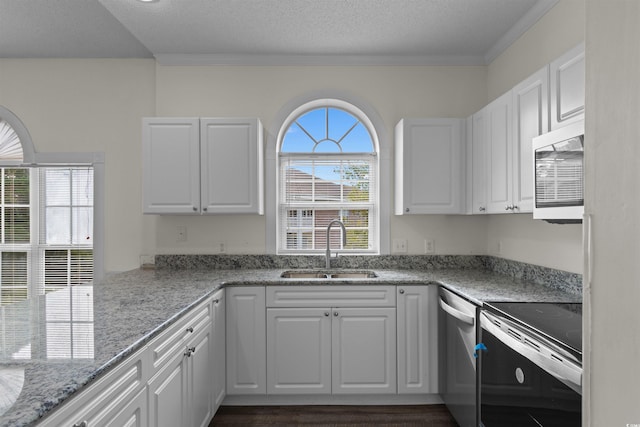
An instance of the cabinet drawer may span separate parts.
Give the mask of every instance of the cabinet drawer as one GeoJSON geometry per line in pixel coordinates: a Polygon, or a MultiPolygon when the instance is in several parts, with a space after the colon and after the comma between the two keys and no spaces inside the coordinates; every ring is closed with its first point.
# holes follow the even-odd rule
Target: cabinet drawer
{"type": "Polygon", "coordinates": [[[186,341],[211,325],[211,301],[209,298],[206,302],[193,309],[153,340],[149,345],[151,355],[152,367],[152,371],[151,375],[155,375],[158,370],[173,357],[178,354],[182,355],[182,347],[186,345],[186,341]]]}
{"type": "Polygon", "coordinates": [[[130,403],[144,388],[149,377],[149,354],[146,347],[127,359],[110,372],[98,380],[59,410],[43,421],[41,426],[46,427],[80,425],[84,420],[88,426],[104,426],[113,425],[112,421],[120,415],[130,403]]]}
{"type": "Polygon", "coordinates": [[[266,288],[266,295],[267,307],[395,307],[396,301],[395,286],[380,285],[360,286],[336,286],[326,285],[324,286],[274,286],[266,288]]]}

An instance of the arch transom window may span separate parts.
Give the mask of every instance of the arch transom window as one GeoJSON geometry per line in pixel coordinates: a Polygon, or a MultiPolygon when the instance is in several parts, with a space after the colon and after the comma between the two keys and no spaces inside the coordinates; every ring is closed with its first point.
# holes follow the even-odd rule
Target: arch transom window
{"type": "Polygon", "coordinates": [[[351,105],[335,104],[326,99],[322,106],[312,103],[312,107],[303,106],[293,112],[281,130],[278,156],[279,166],[278,253],[323,253],[327,246],[327,226],[334,219],[342,220],[346,230],[346,245],[343,246],[342,228],[333,226],[328,239],[332,249],[355,253],[378,253],[378,171],[377,138],[372,126],[364,114],[351,105]]]}

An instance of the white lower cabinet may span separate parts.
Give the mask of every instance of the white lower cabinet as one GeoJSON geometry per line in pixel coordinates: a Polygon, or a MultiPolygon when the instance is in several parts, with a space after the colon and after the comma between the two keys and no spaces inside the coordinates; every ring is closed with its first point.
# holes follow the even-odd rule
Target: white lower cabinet
{"type": "Polygon", "coordinates": [[[169,346],[172,350],[162,358],[163,362],[149,382],[148,388],[149,410],[149,425],[160,427],[181,426],[200,427],[207,426],[214,414],[213,380],[213,366],[216,362],[212,357],[212,326],[211,322],[212,304],[211,300],[195,309],[193,314],[178,322],[150,345],[153,354],[163,354],[161,350],[169,346]],[[177,342],[175,336],[183,336],[177,342]]]}
{"type": "Polygon", "coordinates": [[[436,306],[438,286],[409,285],[411,286],[398,286],[397,307],[398,386],[398,394],[438,393],[438,347],[437,306],[436,306]]]}
{"type": "Polygon", "coordinates": [[[268,308],[267,313],[267,393],[272,394],[326,394],[331,393],[331,315],[329,308],[268,308]]]}
{"type": "Polygon", "coordinates": [[[385,307],[377,308],[334,308],[332,315],[332,394],[358,394],[377,393],[392,394],[396,392],[396,308],[385,307]]]}
{"type": "Polygon", "coordinates": [[[266,394],[266,341],[265,318],[265,286],[238,286],[226,288],[226,316],[227,326],[226,330],[227,364],[226,395],[266,394]]]}
{"type": "Polygon", "coordinates": [[[267,394],[396,394],[396,325],[395,286],[276,286],[267,288],[267,394]]]}

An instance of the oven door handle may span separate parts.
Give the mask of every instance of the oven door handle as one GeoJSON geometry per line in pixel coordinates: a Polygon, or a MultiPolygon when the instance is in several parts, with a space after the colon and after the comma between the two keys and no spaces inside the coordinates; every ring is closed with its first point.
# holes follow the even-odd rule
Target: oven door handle
{"type": "Polygon", "coordinates": [[[439,302],[441,309],[453,317],[468,325],[473,326],[475,322],[475,318],[472,316],[458,310],[452,307],[445,302],[441,296],[439,302]]]}
{"type": "MultiPolygon", "coordinates": [[[[481,327],[492,334],[510,348],[517,352],[577,392],[582,394],[582,367],[553,351],[545,345],[532,338],[526,338],[525,342],[513,337],[498,326],[491,320],[492,316],[482,311],[480,321],[481,327]],[[527,340],[531,344],[526,344],[527,340]]],[[[501,323],[509,323],[500,318],[501,323]]],[[[522,333],[518,330],[515,332],[519,335],[522,333]]],[[[492,351],[489,347],[488,352],[492,351]]]]}

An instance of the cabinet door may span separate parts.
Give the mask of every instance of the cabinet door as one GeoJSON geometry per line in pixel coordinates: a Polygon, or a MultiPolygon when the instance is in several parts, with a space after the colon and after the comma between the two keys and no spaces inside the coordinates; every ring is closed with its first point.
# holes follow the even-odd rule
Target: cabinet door
{"type": "Polygon", "coordinates": [[[260,394],[266,394],[266,348],[265,309],[265,287],[242,286],[226,288],[227,312],[227,395],[260,394]]]}
{"type": "Polygon", "coordinates": [[[244,213],[263,214],[263,171],[262,127],[259,120],[252,118],[202,118],[200,122],[201,130],[201,196],[203,213],[244,213]]]}
{"type": "Polygon", "coordinates": [[[208,328],[189,341],[187,346],[190,350],[187,356],[188,368],[188,379],[189,413],[190,421],[188,425],[195,427],[207,427],[213,417],[213,380],[214,362],[212,358],[211,339],[211,328],[208,328]]]}
{"type": "Polygon", "coordinates": [[[226,394],[226,331],[225,289],[222,289],[213,295],[213,328],[212,349],[213,353],[212,357],[213,380],[213,384],[214,414],[223,401],[226,394]]]}
{"type": "Polygon", "coordinates": [[[437,286],[398,286],[397,326],[398,366],[398,394],[438,393],[438,368],[437,359],[438,355],[437,314],[436,300],[437,286]]]}
{"type": "Polygon", "coordinates": [[[585,92],[585,50],[584,43],[564,54],[550,64],[550,129],[554,130],[564,126],[567,124],[584,118],[585,92]]]}
{"type": "Polygon", "coordinates": [[[462,143],[462,135],[463,119],[403,119],[396,127],[395,153],[396,159],[396,199],[395,208],[396,214],[458,214],[463,212],[463,196],[462,189],[464,178],[462,143]]]}
{"type": "Polygon", "coordinates": [[[331,392],[331,320],[329,308],[273,308],[267,310],[267,393],[272,394],[327,394],[331,392]]]}
{"type": "Polygon", "coordinates": [[[158,427],[167,427],[184,426],[188,425],[189,416],[187,391],[188,387],[187,363],[187,359],[181,352],[168,362],[150,381],[148,385],[149,401],[149,424],[158,427]]]}
{"type": "Polygon", "coordinates": [[[486,108],[485,134],[486,136],[485,147],[487,151],[486,157],[487,175],[487,213],[507,213],[512,211],[508,208],[512,205],[512,141],[511,123],[512,99],[510,91],[490,103],[486,108]]]}
{"type": "MultiPolygon", "coordinates": [[[[146,389],[143,389],[115,416],[109,422],[105,424],[105,427],[144,427],[148,426],[147,417],[147,396],[146,389]]],[[[98,426],[98,424],[89,424],[92,426],[98,426]]]]}
{"type": "Polygon", "coordinates": [[[485,108],[475,114],[470,119],[472,128],[468,130],[467,165],[467,169],[468,179],[467,190],[471,198],[470,203],[470,214],[486,214],[486,158],[485,141],[486,137],[485,132],[485,108]]]}
{"type": "Polygon", "coordinates": [[[142,132],[143,160],[143,213],[152,214],[188,214],[199,213],[200,207],[200,145],[199,118],[144,118],[142,132]]]}
{"type": "Polygon", "coordinates": [[[396,308],[334,308],[332,312],[332,393],[341,394],[396,393],[397,388],[396,361],[396,308]]]}
{"type": "Polygon", "coordinates": [[[546,66],[512,89],[513,97],[513,197],[514,212],[533,212],[534,183],[532,139],[548,131],[548,68],[546,66]]]}

